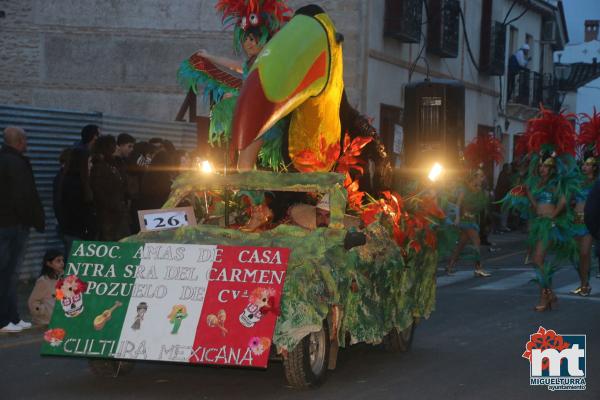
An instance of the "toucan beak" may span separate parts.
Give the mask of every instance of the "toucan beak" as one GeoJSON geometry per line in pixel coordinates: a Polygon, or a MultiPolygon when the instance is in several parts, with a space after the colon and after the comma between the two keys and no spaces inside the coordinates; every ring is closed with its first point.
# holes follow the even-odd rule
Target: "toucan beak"
{"type": "Polygon", "coordinates": [[[243,85],[237,102],[232,126],[233,144],[239,150],[245,149],[278,121],[290,113],[308,99],[321,93],[329,80],[331,57],[327,32],[322,22],[312,16],[304,15],[297,15],[268,42],[256,59],[243,85]]]}

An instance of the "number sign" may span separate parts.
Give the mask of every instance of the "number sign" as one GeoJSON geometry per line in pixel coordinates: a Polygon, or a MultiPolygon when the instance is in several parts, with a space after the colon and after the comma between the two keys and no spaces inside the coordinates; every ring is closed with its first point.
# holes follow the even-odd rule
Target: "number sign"
{"type": "Polygon", "coordinates": [[[179,228],[179,227],[196,225],[196,220],[192,207],[184,207],[180,208],[163,209],[147,210],[142,210],[138,211],[138,215],[140,224],[141,231],[156,231],[179,228]]]}

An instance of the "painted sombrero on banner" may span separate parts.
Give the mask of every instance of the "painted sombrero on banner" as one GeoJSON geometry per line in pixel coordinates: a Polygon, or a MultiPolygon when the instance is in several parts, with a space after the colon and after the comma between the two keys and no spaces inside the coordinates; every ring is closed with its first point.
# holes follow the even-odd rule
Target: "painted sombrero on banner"
{"type": "Polygon", "coordinates": [[[269,351],[277,317],[290,253],[289,249],[279,248],[151,243],[146,244],[95,242],[76,242],[66,268],[66,276],[57,283],[57,299],[51,323],[45,334],[42,355],[55,355],[182,362],[259,367],[267,367],[269,351]]]}

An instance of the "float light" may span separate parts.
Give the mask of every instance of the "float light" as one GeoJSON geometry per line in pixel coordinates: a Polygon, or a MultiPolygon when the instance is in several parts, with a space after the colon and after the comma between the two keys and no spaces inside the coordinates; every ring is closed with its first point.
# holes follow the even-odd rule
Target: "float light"
{"type": "Polygon", "coordinates": [[[443,171],[443,169],[442,165],[436,162],[431,169],[428,175],[429,180],[433,182],[437,181],[441,175],[443,171]]]}
{"type": "Polygon", "coordinates": [[[209,174],[214,172],[213,168],[210,162],[206,160],[205,160],[200,163],[199,164],[200,171],[204,173],[209,174]]]}

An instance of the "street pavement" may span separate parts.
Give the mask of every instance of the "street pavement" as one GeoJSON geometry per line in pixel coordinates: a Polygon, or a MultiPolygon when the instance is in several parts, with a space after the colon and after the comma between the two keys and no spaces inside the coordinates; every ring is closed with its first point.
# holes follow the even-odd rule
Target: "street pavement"
{"type": "Polygon", "coordinates": [[[523,265],[526,236],[520,233],[510,233],[491,237],[496,244],[491,250],[483,246],[484,265],[493,275],[489,278],[475,278],[471,266],[460,263],[456,275],[446,277],[440,264],[436,311],[416,328],[412,349],[406,353],[388,353],[380,346],[361,344],[342,350],[339,355],[337,369],[330,372],[327,381],[319,388],[301,391],[286,387],[281,363],[272,362],[267,370],[256,370],[150,363],[138,363],[130,374],[115,379],[94,377],[88,370],[86,361],[78,359],[41,357],[39,353],[42,329],[37,329],[15,335],[0,335],[0,399],[163,399],[175,397],[182,399],[370,399],[529,399],[535,396],[563,399],[600,399],[600,379],[595,379],[600,368],[600,279],[596,278],[597,266],[592,273],[593,296],[585,298],[570,295],[568,291],[578,286],[577,274],[572,266],[564,266],[556,273],[554,286],[559,298],[558,309],[543,313],[532,311],[540,292],[530,280],[533,276],[533,269],[523,265]],[[586,372],[587,390],[580,392],[550,392],[543,386],[529,386],[529,362],[521,357],[530,334],[535,333],[540,325],[561,334],[587,334],[586,372]]]}

